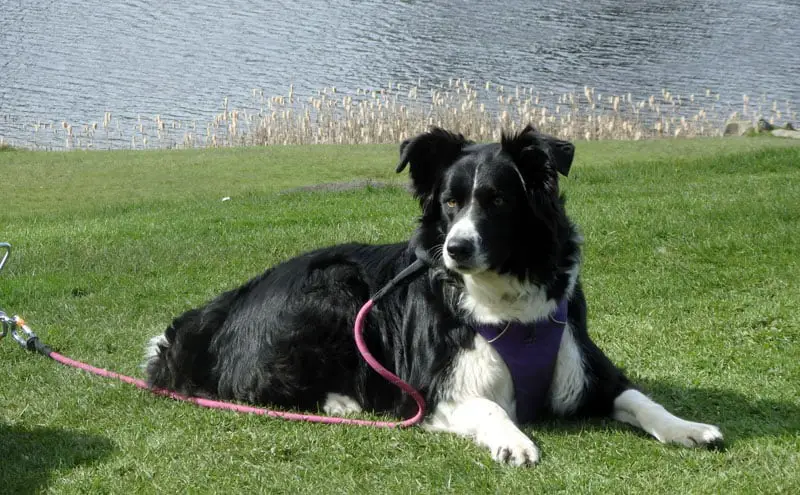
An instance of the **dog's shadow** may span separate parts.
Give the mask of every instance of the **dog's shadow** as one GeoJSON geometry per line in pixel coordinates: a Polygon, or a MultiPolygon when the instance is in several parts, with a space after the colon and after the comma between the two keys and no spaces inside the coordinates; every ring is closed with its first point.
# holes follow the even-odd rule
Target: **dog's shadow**
{"type": "MultiPolygon", "coordinates": [[[[674,414],[687,420],[717,425],[721,428],[725,437],[725,447],[730,447],[738,441],[758,437],[797,434],[800,430],[800,403],[767,399],[752,399],[737,392],[716,388],[704,388],[685,386],[663,381],[635,379],[637,387],[674,414]]],[[[554,433],[597,428],[598,429],[617,428],[634,430],[633,428],[607,418],[577,421],[562,419],[548,420],[533,426],[533,432],[546,431],[554,433]]],[[[636,429],[639,434],[645,434],[636,429]]]]}
{"type": "Polygon", "coordinates": [[[114,443],[103,437],[72,430],[44,427],[0,424],[0,492],[17,494],[38,493],[45,490],[51,479],[57,473],[83,465],[93,464],[109,456],[115,449],[114,443]]]}

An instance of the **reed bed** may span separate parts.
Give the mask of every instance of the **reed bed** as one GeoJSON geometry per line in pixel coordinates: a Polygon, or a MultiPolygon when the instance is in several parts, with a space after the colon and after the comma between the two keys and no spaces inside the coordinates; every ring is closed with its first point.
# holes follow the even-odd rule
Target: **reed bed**
{"type": "Polygon", "coordinates": [[[4,141],[0,135],[0,144],[19,145],[37,149],[186,148],[258,145],[396,143],[433,125],[441,126],[464,134],[475,140],[497,140],[503,130],[517,130],[530,122],[540,130],[571,140],[632,140],[722,135],[725,123],[731,120],[757,121],[760,117],[775,125],[797,120],[797,113],[792,103],[742,95],[741,104],[720,102],[720,95],[710,90],[685,96],[662,89],[661,94],[638,98],[630,94],[603,94],[587,86],[582,92],[540,93],[533,88],[518,86],[510,88],[490,83],[479,85],[452,78],[446,85],[430,86],[390,83],[385,88],[342,91],[330,86],[301,96],[290,86],[287,94],[270,96],[255,88],[243,104],[233,105],[225,98],[220,112],[206,121],[182,121],[160,117],[115,118],[113,112],[106,112],[101,120],[81,123],[59,122],[38,122],[30,126],[31,139],[25,142],[4,141]]]}

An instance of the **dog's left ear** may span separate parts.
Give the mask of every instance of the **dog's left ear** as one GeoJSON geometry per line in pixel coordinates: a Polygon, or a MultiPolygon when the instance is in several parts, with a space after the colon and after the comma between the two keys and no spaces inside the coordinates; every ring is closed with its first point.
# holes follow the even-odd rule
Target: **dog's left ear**
{"type": "Polygon", "coordinates": [[[537,176],[536,172],[543,167],[549,168],[567,177],[574,157],[575,146],[571,143],[548,135],[537,132],[532,126],[528,125],[516,135],[510,136],[503,134],[501,142],[503,150],[510,154],[520,168],[523,175],[530,173],[537,176]]]}
{"type": "Polygon", "coordinates": [[[470,143],[460,134],[455,134],[434,126],[430,131],[403,142],[400,147],[400,160],[396,168],[397,173],[402,172],[410,163],[410,174],[415,196],[423,200],[430,194],[445,170],[454,163],[461,153],[463,147],[470,143]]]}

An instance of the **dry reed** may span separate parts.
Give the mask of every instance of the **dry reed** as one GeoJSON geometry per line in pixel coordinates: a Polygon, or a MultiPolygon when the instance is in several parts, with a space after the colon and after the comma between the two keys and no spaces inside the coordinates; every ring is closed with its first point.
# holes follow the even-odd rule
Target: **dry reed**
{"type": "Polygon", "coordinates": [[[433,125],[460,132],[476,140],[498,140],[501,130],[516,130],[530,122],[542,131],[573,140],[623,139],[629,140],[674,137],[720,136],[726,122],[733,119],[756,122],[760,117],[774,124],[797,119],[797,113],[788,100],[782,106],[763,97],[754,103],[746,94],[739,109],[720,102],[720,95],[709,90],[688,96],[676,95],[665,89],[660,94],[638,99],[631,95],[604,95],[587,86],[582,92],[542,94],[526,87],[507,88],[489,83],[480,86],[455,78],[444,85],[423,89],[422,85],[390,84],[384,88],[341,93],[335,87],[325,88],[303,97],[296,94],[292,85],[286,95],[266,96],[262,90],[253,89],[248,103],[234,108],[225,97],[220,113],[208,122],[165,120],[159,114],[151,118],[121,119],[106,111],[101,122],[74,123],[34,123],[31,141],[12,144],[35,148],[184,148],[252,145],[396,143],[433,125]]]}

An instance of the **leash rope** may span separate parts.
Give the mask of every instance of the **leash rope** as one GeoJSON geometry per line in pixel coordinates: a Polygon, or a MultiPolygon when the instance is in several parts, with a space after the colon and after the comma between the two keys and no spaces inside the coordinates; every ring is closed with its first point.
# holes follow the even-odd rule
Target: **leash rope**
{"type": "MultiPolygon", "coordinates": [[[[67,357],[54,351],[40,340],[38,336],[30,329],[23,319],[16,315],[10,317],[0,308],[0,340],[8,334],[24,349],[41,354],[63,365],[76,368],[103,377],[116,379],[157,395],[207,408],[226,410],[235,412],[267,416],[287,420],[319,423],[377,427],[382,428],[403,428],[413,426],[421,422],[425,413],[425,401],[421,394],[410,385],[380,364],[369,351],[363,336],[363,328],[366,317],[377,301],[387,294],[401,282],[408,281],[424,272],[426,265],[418,259],[399,274],[365,303],[357,314],[354,326],[354,335],[357,347],[370,367],[385,379],[402,390],[414,399],[418,408],[417,413],[411,418],[401,421],[379,421],[278,411],[264,408],[185,395],[166,389],[152,388],[143,380],[93,366],[67,357]]],[[[5,264],[12,248],[8,243],[0,243],[0,248],[5,249],[5,254],[0,261],[0,271],[5,264]]]]}

